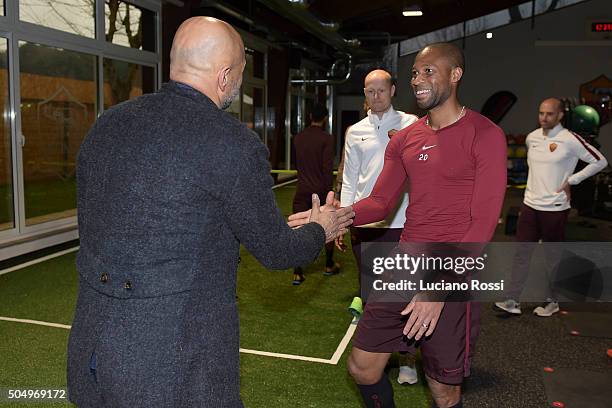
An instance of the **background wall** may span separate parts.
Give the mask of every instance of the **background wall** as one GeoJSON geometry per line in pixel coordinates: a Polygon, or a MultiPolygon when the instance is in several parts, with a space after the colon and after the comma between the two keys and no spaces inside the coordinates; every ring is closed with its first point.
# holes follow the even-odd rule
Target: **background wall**
{"type": "MultiPolygon", "coordinates": [[[[537,127],[537,111],[540,101],[548,96],[567,97],[579,97],[579,86],[604,73],[612,80],[612,40],[608,40],[608,45],[592,46],[587,31],[587,21],[593,19],[612,20],[612,2],[608,0],[594,0],[536,17],[535,29],[531,29],[530,19],[493,30],[493,39],[487,40],[484,33],[465,39],[466,72],[460,90],[460,100],[472,109],[479,111],[489,96],[500,90],[508,90],[517,96],[518,100],[500,124],[506,133],[518,134],[529,132],[537,127]],[[536,45],[536,41],[556,41],[560,45],[552,46],[536,45]]],[[[400,57],[398,72],[398,97],[395,103],[397,108],[411,112],[419,112],[410,87],[410,74],[415,54],[400,57]]],[[[601,127],[599,141],[602,145],[602,153],[612,160],[612,124],[601,127]]],[[[457,40],[456,45],[462,46],[462,42],[457,40]]]]}

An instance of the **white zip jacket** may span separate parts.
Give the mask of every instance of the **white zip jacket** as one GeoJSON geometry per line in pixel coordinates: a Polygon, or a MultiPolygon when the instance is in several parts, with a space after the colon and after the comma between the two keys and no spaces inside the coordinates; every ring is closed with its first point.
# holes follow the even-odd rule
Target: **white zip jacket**
{"type": "Polygon", "coordinates": [[[564,191],[557,192],[566,180],[571,185],[576,185],[604,169],[608,163],[603,155],[580,136],[557,124],[545,137],[542,128],[537,129],[529,134],[526,139],[526,145],[528,150],[527,159],[529,170],[524,199],[524,203],[535,210],[546,211],[562,211],[570,208],[570,203],[564,191]],[[579,159],[589,164],[579,172],[573,173],[579,159]]]}
{"type": "MultiPolygon", "coordinates": [[[[341,197],[341,206],[348,206],[369,196],[372,191],[377,179],[383,168],[385,150],[389,141],[388,132],[393,129],[400,130],[417,121],[417,116],[394,110],[391,106],[388,111],[384,113],[381,120],[369,110],[366,117],[350,127],[347,132],[345,144],[345,156],[341,197]]],[[[393,228],[404,228],[405,215],[408,204],[408,194],[405,193],[395,209],[385,220],[375,223],[365,225],[360,227],[393,228]]]]}

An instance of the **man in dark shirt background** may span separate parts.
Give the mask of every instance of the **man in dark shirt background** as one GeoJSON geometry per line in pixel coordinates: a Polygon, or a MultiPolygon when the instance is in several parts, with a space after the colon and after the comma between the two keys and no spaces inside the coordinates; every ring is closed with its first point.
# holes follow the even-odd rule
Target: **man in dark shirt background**
{"type": "MultiPolygon", "coordinates": [[[[294,137],[294,143],[296,158],[296,164],[298,180],[296,192],[293,202],[293,212],[305,211],[311,208],[312,194],[316,193],[319,197],[323,197],[332,189],[333,179],[333,162],[334,158],[333,137],[324,130],[328,117],[328,111],[324,105],[319,103],[314,106],[310,115],[310,126],[305,129],[294,137]]],[[[326,247],[326,269],[324,274],[328,276],[338,274],[340,265],[333,262],[333,243],[328,243],[326,247]]],[[[298,267],[294,269],[293,284],[298,286],[305,280],[302,267],[298,267]]]]}

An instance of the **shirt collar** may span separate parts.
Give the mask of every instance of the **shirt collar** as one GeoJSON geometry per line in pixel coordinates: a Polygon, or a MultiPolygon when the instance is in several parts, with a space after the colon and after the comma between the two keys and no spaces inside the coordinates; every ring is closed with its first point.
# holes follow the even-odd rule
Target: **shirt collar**
{"type": "Polygon", "coordinates": [[[547,137],[551,138],[556,136],[559,132],[560,132],[565,128],[560,124],[562,123],[558,123],[556,126],[551,129],[546,137],[547,137]]]}
{"type": "Polygon", "coordinates": [[[175,81],[177,87],[179,88],[188,90],[193,91],[197,91],[195,88],[190,85],[177,81],[175,81]]]}
{"type": "Polygon", "coordinates": [[[171,80],[163,85],[158,92],[176,93],[194,100],[198,102],[203,103],[212,107],[219,109],[215,103],[207,96],[203,93],[189,85],[181,82],[171,80]]]}
{"type": "Polygon", "coordinates": [[[397,115],[397,110],[396,112],[392,105],[390,105],[389,109],[384,113],[383,114],[382,119],[379,119],[378,115],[374,114],[371,110],[368,110],[368,115],[370,122],[376,124],[380,124],[384,123],[390,119],[391,118],[397,115]]]}

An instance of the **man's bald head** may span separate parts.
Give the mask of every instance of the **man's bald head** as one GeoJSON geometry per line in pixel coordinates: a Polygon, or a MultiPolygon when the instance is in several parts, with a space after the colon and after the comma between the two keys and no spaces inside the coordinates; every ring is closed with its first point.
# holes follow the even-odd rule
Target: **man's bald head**
{"type": "Polygon", "coordinates": [[[545,99],[541,103],[541,105],[545,105],[551,109],[553,109],[557,112],[563,112],[564,108],[563,104],[560,99],[553,97],[545,99]]]}
{"type": "Polygon", "coordinates": [[[211,17],[192,17],[181,24],[175,35],[170,55],[170,79],[190,85],[204,93],[216,102],[220,102],[219,106],[224,105],[224,96],[228,96],[225,88],[229,83],[231,94],[235,91],[233,87],[239,81],[238,88],[240,87],[245,60],[244,51],[244,45],[240,36],[232,26],[225,22],[211,17]]]}
{"type": "Polygon", "coordinates": [[[384,70],[380,69],[375,69],[368,73],[364,80],[364,84],[366,88],[369,81],[370,82],[371,82],[375,80],[379,80],[386,81],[390,88],[393,84],[393,82],[392,77],[390,73],[384,70]]]}
{"type": "Polygon", "coordinates": [[[435,54],[438,57],[444,58],[448,63],[450,68],[460,68],[463,72],[465,69],[465,61],[463,52],[456,44],[440,42],[441,43],[434,43],[429,45],[424,48],[417,54],[416,59],[422,56],[435,54]]]}
{"type": "Polygon", "coordinates": [[[381,115],[389,109],[391,105],[391,99],[394,95],[395,91],[391,74],[385,70],[379,69],[375,69],[367,74],[364,81],[364,92],[368,106],[372,112],[381,115]]]}
{"type": "Polygon", "coordinates": [[[564,113],[564,107],[562,102],[557,98],[547,98],[540,103],[538,114],[538,120],[540,125],[544,131],[546,133],[560,123],[563,117],[564,113]]]}

